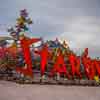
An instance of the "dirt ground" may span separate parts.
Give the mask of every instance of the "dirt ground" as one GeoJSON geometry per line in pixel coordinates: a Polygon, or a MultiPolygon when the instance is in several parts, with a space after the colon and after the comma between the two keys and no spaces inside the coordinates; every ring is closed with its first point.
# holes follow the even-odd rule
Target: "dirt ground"
{"type": "Polygon", "coordinates": [[[100,87],[89,87],[73,86],[62,86],[56,85],[58,86],[54,85],[22,85],[10,82],[0,81],[0,100],[100,100],[100,87]]]}

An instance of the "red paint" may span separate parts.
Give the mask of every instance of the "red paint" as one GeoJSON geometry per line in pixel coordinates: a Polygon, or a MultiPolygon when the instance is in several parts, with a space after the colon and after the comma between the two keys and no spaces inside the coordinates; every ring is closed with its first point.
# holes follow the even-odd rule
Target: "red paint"
{"type": "Polygon", "coordinates": [[[70,76],[66,68],[65,62],[64,61],[64,57],[61,50],[59,49],[57,53],[58,54],[56,60],[55,64],[54,65],[52,70],[51,71],[51,76],[53,76],[55,72],[58,72],[60,75],[62,73],[70,79],[70,76]]]}
{"type": "Polygon", "coordinates": [[[27,68],[25,69],[17,67],[16,71],[17,69],[17,71],[26,75],[28,75],[32,77],[33,76],[32,63],[30,52],[30,47],[29,46],[33,43],[40,41],[42,39],[31,38],[33,39],[22,38],[24,39],[20,40],[22,49],[23,51],[25,63],[27,64],[27,68]]]}
{"type": "Polygon", "coordinates": [[[73,79],[75,75],[79,75],[77,76],[81,79],[82,76],[81,75],[79,65],[80,67],[80,58],[77,57],[73,54],[72,53],[69,57],[70,62],[71,66],[71,68],[73,79]]]}
{"type": "Polygon", "coordinates": [[[44,75],[46,64],[48,63],[48,59],[50,55],[50,53],[49,53],[47,44],[44,44],[43,48],[41,49],[43,50],[37,51],[34,52],[37,53],[41,56],[41,76],[44,75]]]}

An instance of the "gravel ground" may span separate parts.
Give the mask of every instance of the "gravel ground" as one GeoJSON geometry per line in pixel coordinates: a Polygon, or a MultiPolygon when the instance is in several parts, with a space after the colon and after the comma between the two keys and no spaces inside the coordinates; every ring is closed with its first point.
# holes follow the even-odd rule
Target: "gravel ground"
{"type": "Polygon", "coordinates": [[[67,86],[51,85],[22,85],[10,82],[2,81],[0,81],[0,100],[100,100],[100,87],[89,87],[73,86],[67,86]]]}

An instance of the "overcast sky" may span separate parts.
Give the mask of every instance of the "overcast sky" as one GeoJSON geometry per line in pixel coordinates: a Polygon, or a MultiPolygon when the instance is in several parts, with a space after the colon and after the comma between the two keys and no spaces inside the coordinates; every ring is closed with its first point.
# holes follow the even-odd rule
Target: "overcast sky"
{"type": "Polygon", "coordinates": [[[31,36],[36,37],[42,37],[45,39],[54,39],[57,37],[61,39],[66,39],[69,43],[71,48],[75,50],[82,50],[86,47],[90,48],[89,49],[90,55],[95,56],[100,56],[100,46],[99,42],[100,38],[100,0],[0,0],[0,35],[5,35],[7,34],[6,30],[8,26],[13,25],[14,25],[19,13],[19,10],[24,9],[24,8],[28,10],[29,13],[31,18],[34,20],[34,23],[31,27],[30,25],[31,31],[32,32],[28,34],[31,36]]]}

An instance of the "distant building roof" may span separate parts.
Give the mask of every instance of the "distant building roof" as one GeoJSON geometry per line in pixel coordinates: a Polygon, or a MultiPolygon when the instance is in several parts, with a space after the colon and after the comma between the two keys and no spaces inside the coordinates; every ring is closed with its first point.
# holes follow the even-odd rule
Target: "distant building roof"
{"type": "Polygon", "coordinates": [[[8,43],[7,42],[6,40],[12,40],[14,39],[10,37],[6,37],[2,36],[4,37],[0,37],[0,46],[4,46],[8,43]]]}
{"type": "Polygon", "coordinates": [[[0,37],[0,41],[11,40],[13,40],[13,38],[9,37],[0,37]]]}

